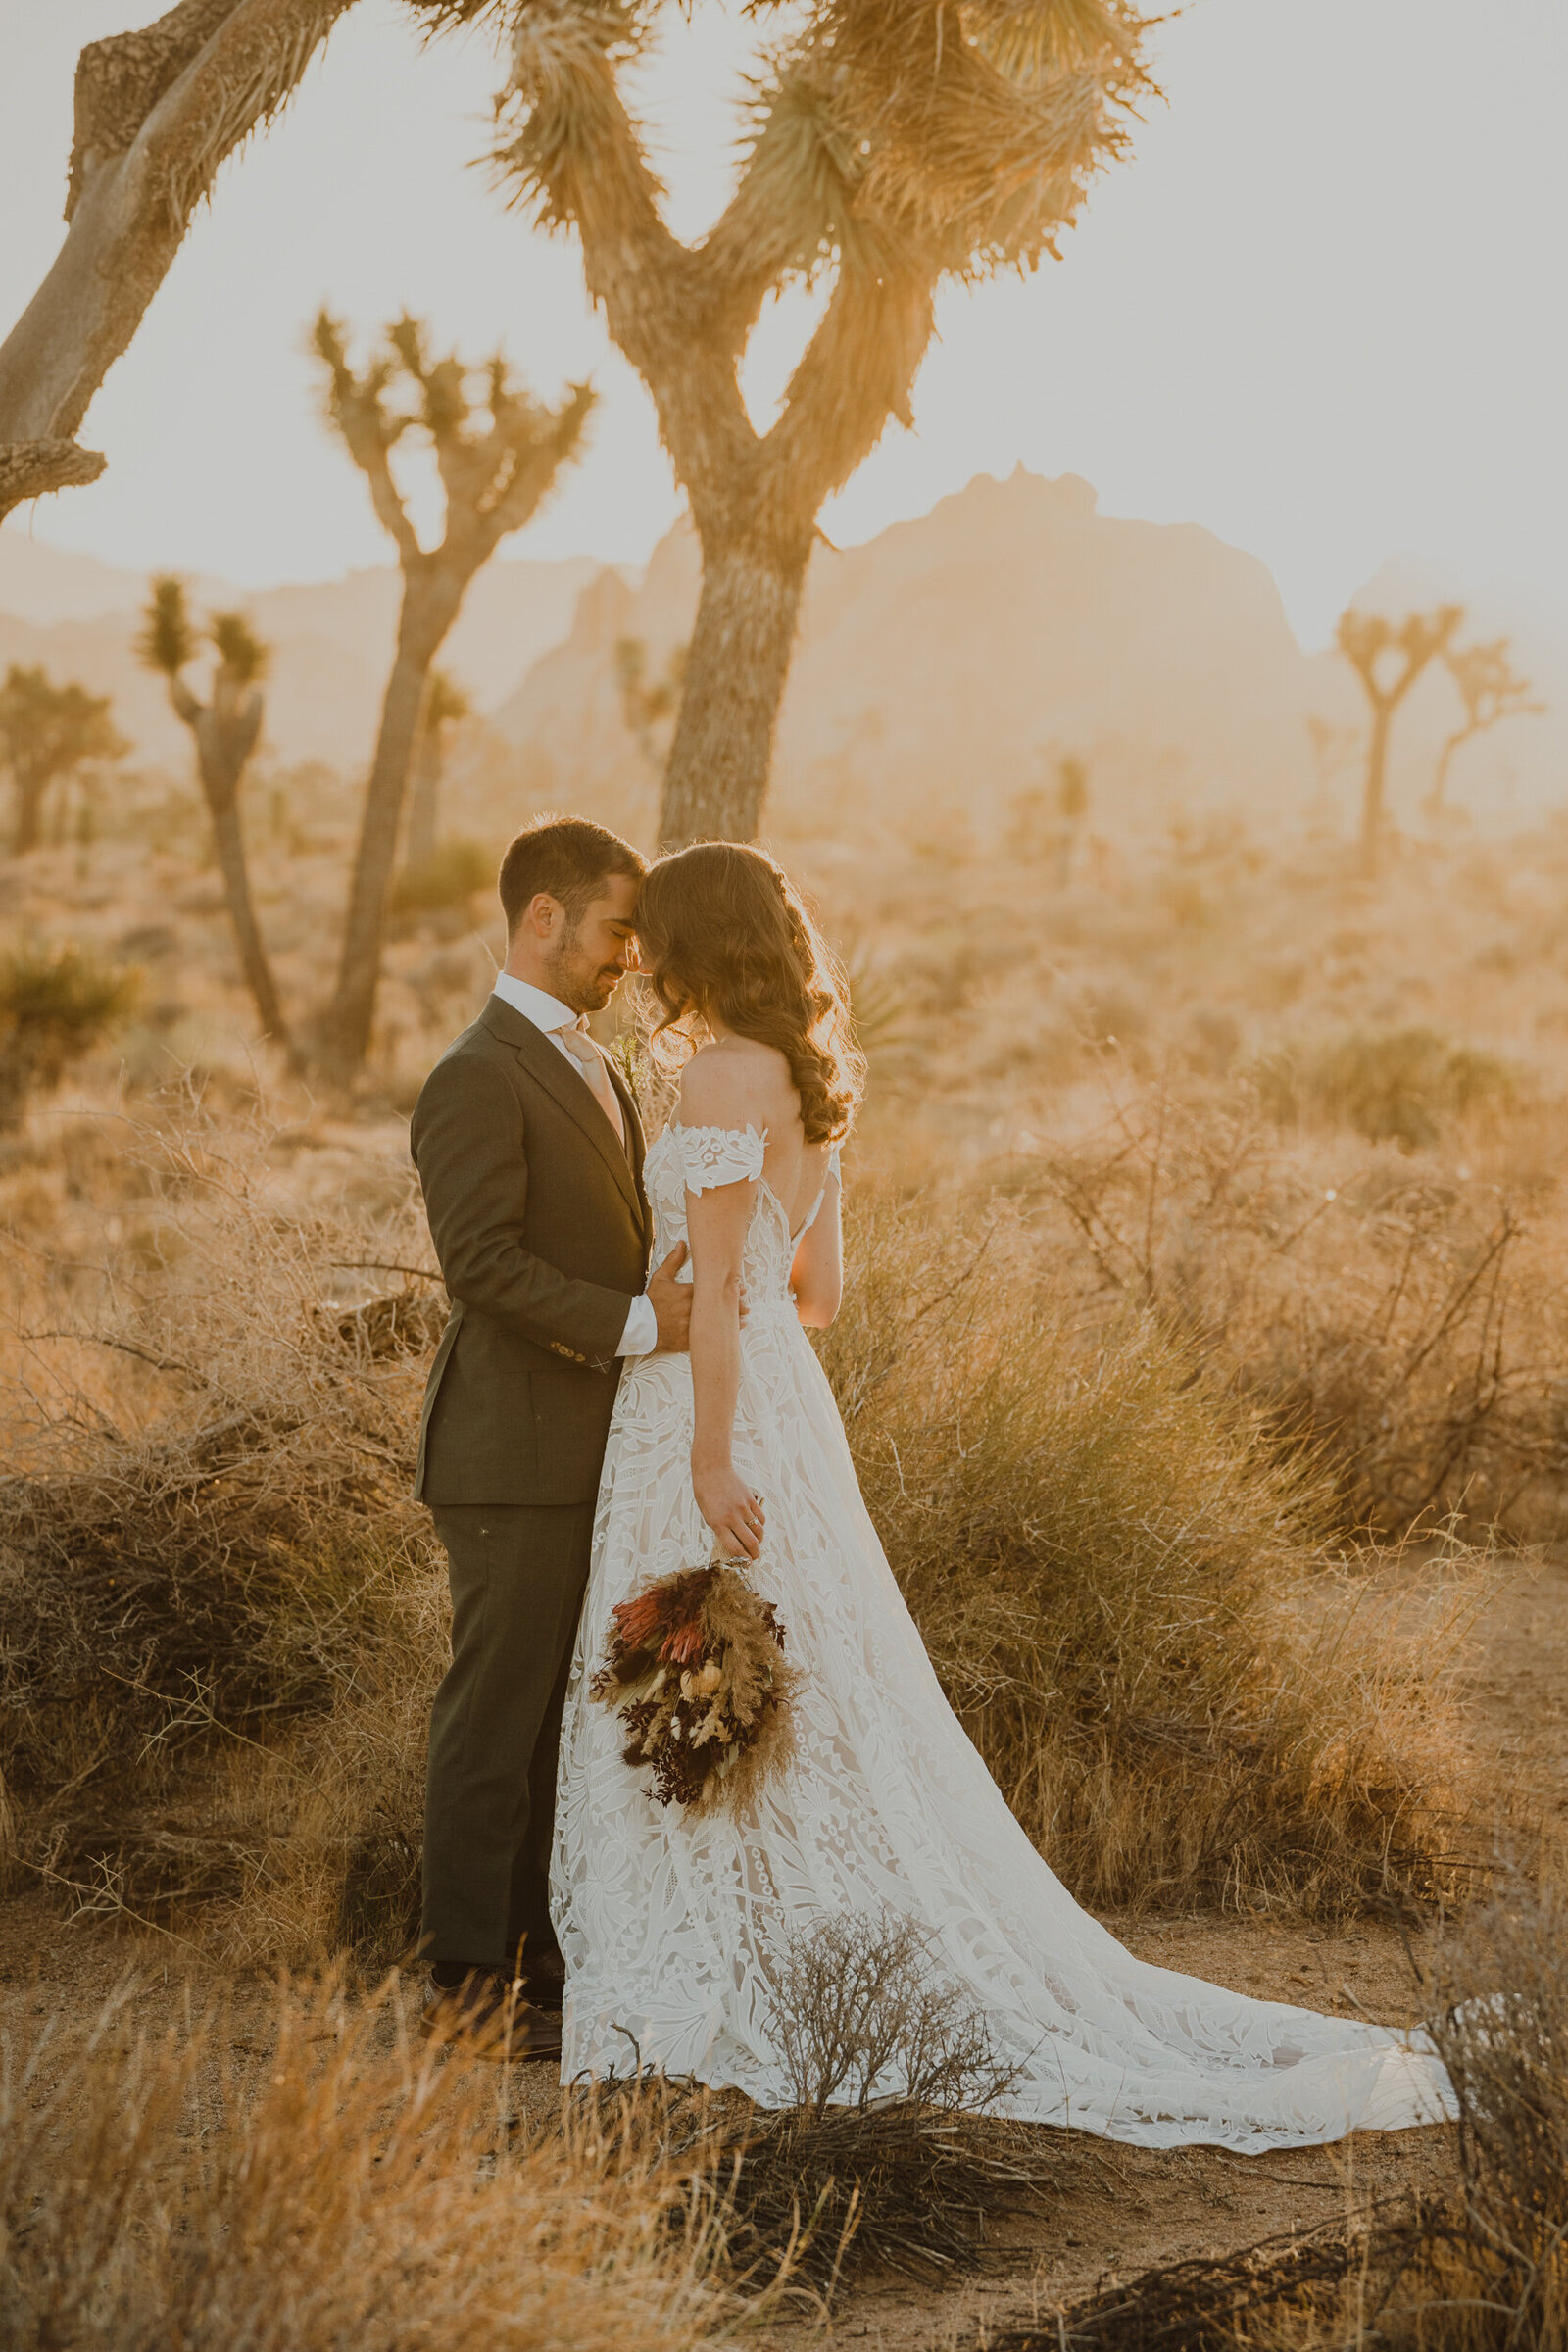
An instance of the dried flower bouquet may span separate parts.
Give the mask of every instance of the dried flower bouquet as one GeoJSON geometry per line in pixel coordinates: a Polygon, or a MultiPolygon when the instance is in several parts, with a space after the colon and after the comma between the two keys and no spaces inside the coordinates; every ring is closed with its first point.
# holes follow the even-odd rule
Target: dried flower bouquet
{"type": "Polygon", "coordinates": [[[787,1760],[794,1746],[792,1692],[797,1671],[783,1660],[785,1635],[773,1604],[762,1599],[733,1564],[717,1561],[659,1578],[612,1609],[605,1657],[590,1686],[592,1697],[616,1711],[626,1736],[625,1762],[652,1770],[652,1791],[662,1805],[677,1802],[695,1814],[742,1810],[787,1760]]]}

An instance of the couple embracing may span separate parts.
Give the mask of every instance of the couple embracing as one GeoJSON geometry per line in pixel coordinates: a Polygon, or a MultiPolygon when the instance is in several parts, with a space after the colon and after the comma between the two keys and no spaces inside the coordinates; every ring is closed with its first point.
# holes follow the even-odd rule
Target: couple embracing
{"type": "Polygon", "coordinates": [[[433,2029],[473,2026],[517,2055],[561,2060],[564,2080],[651,2066],[785,2106],[792,2089],[772,2018],[777,1964],[796,1937],[845,1914],[914,1927],[936,1976],[982,2011],[1010,2083],[1001,2111],[1157,2147],[1202,2141],[1251,2151],[1433,2121],[1453,2112],[1450,2086],[1423,2038],[1244,1996],[1137,1960],[1073,1901],[1020,1829],[946,1701],[861,1500],[837,1407],[806,1333],[837,1312],[841,1283],[839,1146],[852,1126],[863,1075],[836,972],[787,877],[755,848],[707,842],[654,863],[597,824],[540,821],[513,842],[500,870],[509,951],[491,1000],[426,1080],[411,1137],[452,1312],[427,1387],[416,1482],[451,1560],[453,1658],[432,1709],[424,1854],[425,2019],[433,2029]],[[785,1623],[800,1677],[795,1756],[741,1811],[697,1814],[658,1804],[589,1687],[613,1607],[643,1585],[717,1554],[737,1560],[785,1623]],[[637,960],[668,1026],[693,1042],[671,1118],[649,1146],[623,1077],[585,1030],[637,960]]]}

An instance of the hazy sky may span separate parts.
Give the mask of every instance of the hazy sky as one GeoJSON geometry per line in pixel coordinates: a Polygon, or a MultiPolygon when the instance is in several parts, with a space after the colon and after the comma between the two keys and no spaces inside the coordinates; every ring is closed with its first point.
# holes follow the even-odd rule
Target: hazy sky
{"type": "MultiPolygon", "coordinates": [[[[1157,36],[1168,104],[1151,113],[1131,163],[1102,178],[1059,267],[942,301],[940,337],[917,383],[915,433],[892,432],[823,519],[835,540],[860,541],[985,471],[1081,472],[1113,514],[1200,522],[1270,564],[1305,641],[1321,642],[1346,596],[1393,552],[1434,557],[1471,589],[1505,580],[1568,617],[1568,335],[1562,306],[1568,224],[1568,0],[1197,0],[1157,36]]],[[[302,333],[322,299],[368,330],[407,305],[475,353],[502,341],[540,390],[590,372],[603,394],[586,462],[510,552],[642,560],[679,509],[646,397],[584,303],[574,248],[528,230],[472,170],[498,70],[477,36],[422,50],[394,0],[360,0],[280,125],[228,165],[134,344],[94,404],[82,438],[110,456],[103,482],[24,510],[6,526],[131,567],[175,566],[262,586],[388,560],[358,476],[323,429],[302,333]]],[[[0,330],[24,304],[55,250],[70,135],[72,66],[81,42],[154,17],[157,0],[0,0],[0,330]]],[[[645,87],[682,231],[698,230],[723,200],[733,89],[752,38],[739,10],[699,0],[689,30],[671,7],[669,43],[645,87]]],[[[755,413],[765,417],[808,319],[800,301],[766,318],[747,382],[755,413]]]]}

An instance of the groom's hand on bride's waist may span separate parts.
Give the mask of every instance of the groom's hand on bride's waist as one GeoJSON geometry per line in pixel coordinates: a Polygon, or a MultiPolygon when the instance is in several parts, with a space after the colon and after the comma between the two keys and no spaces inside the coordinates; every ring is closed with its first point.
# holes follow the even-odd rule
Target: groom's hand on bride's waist
{"type": "Polygon", "coordinates": [[[656,1352],[686,1352],[689,1345],[689,1328],[693,1294],[691,1284],[676,1279],[688,1253],[687,1245],[680,1242],[650,1276],[646,1294],[655,1310],[658,1334],[656,1352]]]}

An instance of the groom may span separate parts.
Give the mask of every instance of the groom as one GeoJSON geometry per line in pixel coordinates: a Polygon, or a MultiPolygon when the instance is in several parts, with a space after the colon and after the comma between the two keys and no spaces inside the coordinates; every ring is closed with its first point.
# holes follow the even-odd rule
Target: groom
{"type": "Polygon", "coordinates": [[[563,1969],[547,1904],[557,1760],[564,1692],[589,1565],[595,1499],[622,1357],[686,1347],[691,1288],[675,1280],[683,1247],[644,1286],[652,1225],[642,1185],[644,1141],[630,1090],[578,1022],[604,1007],[635,958],[635,910],[645,866],[636,850],[591,821],[548,818],[527,828],[507,849],[498,882],[509,934],[506,962],[484,1010],[431,1070],[414,1111],[410,1141],[452,1310],[428,1379],[414,1494],[427,1502],[450,1562],[453,1659],[433,1702],[427,1773],[421,1946],[431,1965],[422,2004],[427,2031],[469,2029],[520,2057],[560,2055],[563,1969]]]}

